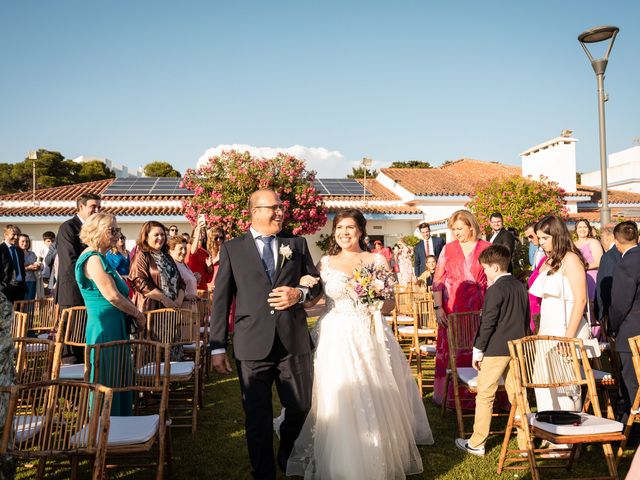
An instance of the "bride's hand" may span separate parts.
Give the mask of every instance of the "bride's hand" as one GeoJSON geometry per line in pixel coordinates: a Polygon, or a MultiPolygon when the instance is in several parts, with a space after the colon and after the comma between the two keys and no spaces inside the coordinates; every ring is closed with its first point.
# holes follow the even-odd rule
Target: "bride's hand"
{"type": "Polygon", "coordinates": [[[310,275],[306,275],[300,278],[299,285],[305,287],[310,288],[314,286],[318,283],[320,279],[318,277],[314,277],[310,275]]]}

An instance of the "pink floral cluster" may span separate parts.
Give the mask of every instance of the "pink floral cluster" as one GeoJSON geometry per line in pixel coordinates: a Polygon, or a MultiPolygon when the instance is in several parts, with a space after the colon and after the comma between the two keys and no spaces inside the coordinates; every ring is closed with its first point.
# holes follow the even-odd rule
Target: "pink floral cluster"
{"type": "Polygon", "coordinates": [[[306,170],[304,161],[283,153],[271,159],[253,157],[247,152],[239,152],[231,150],[210,158],[207,164],[197,169],[189,169],[185,173],[181,186],[194,191],[194,196],[184,201],[183,206],[187,218],[192,224],[196,223],[199,214],[204,214],[208,226],[219,225],[224,228],[228,238],[232,238],[246,231],[250,225],[250,213],[248,209],[248,200],[251,193],[259,189],[272,189],[278,193],[285,208],[283,229],[297,235],[313,234],[323,227],[327,220],[327,210],[322,199],[313,186],[315,172],[306,170]]]}

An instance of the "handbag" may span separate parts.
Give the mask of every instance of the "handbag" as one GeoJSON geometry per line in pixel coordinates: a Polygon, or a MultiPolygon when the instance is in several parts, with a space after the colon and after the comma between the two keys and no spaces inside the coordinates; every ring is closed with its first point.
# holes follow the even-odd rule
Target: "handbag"
{"type": "Polygon", "coordinates": [[[138,324],[134,317],[130,315],[126,314],[125,317],[125,331],[130,335],[135,335],[138,333],[139,329],[138,324]]]}
{"type": "Polygon", "coordinates": [[[557,425],[579,425],[582,419],[581,415],[567,411],[557,410],[548,410],[544,411],[538,412],[535,415],[535,419],[538,421],[552,424],[557,425]]]}

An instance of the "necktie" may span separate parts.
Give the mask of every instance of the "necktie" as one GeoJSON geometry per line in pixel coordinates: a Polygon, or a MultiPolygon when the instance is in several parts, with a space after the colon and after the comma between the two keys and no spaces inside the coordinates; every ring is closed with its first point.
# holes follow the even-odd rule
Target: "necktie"
{"type": "Polygon", "coordinates": [[[271,244],[274,239],[275,238],[271,236],[267,237],[261,236],[257,238],[262,241],[264,245],[262,251],[262,262],[270,281],[273,281],[273,276],[275,272],[275,262],[272,249],[271,244]]]}
{"type": "Polygon", "coordinates": [[[429,242],[430,241],[426,240],[424,241],[425,245],[425,256],[429,256],[430,255],[429,242]]]}
{"type": "Polygon", "coordinates": [[[19,263],[18,258],[16,251],[15,246],[11,246],[10,249],[11,254],[15,273],[16,281],[22,281],[21,270],[19,267],[19,263]]]}

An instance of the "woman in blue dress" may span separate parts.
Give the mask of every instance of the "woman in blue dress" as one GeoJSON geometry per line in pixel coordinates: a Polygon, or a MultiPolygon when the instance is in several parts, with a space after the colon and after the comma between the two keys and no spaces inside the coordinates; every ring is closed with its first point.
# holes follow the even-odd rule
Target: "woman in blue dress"
{"type": "MultiPolygon", "coordinates": [[[[87,247],[78,258],[75,268],[75,276],[87,309],[86,341],[89,345],[130,339],[125,326],[125,315],[132,316],[141,328],[145,326],[145,316],[128,298],[129,288],[121,277],[109,264],[106,259],[106,252],[115,245],[120,233],[114,216],[104,213],[95,213],[83,224],[80,234],[80,239],[87,247]]],[[[112,416],[126,416],[132,414],[133,397],[131,392],[113,394],[112,416]]],[[[109,370],[109,360],[101,356],[100,369],[97,373],[97,381],[107,386],[116,387],[120,385],[111,385],[119,376],[109,370]]],[[[94,364],[93,357],[90,363],[94,364]]]]}

